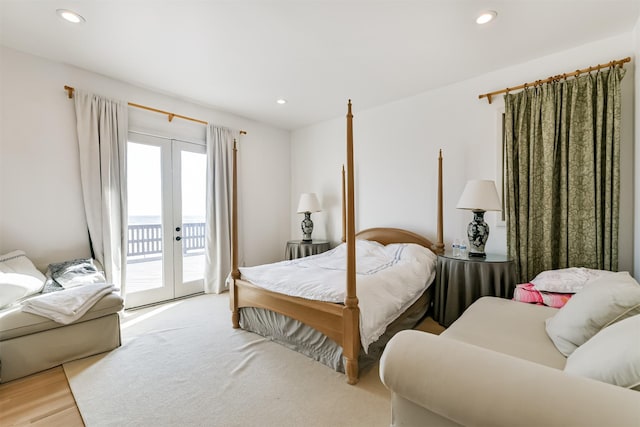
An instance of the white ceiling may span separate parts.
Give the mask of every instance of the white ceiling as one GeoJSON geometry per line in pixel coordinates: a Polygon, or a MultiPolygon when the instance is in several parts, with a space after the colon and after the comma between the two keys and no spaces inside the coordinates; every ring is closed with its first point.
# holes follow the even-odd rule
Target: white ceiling
{"type": "Polygon", "coordinates": [[[286,129],[293,129],[341,115],[346,98],[353,98],[360,110],[386,103],[517,63],[632,30],[640,13],[640,0],[250,0],[0,0],[0,43],[8,47],[69,64],[159,92],[175,96],[286,129]],[[59,8],[72,9],[85,17],[86,23],[75,26],[62,21],[54,11],[59,8]],[[497,10],[498,19],[483,28],[475,24],[475,15],[485,9],[497,10]],[[282,97],[290,102],[279,106],[275,100],[282,97]]]}

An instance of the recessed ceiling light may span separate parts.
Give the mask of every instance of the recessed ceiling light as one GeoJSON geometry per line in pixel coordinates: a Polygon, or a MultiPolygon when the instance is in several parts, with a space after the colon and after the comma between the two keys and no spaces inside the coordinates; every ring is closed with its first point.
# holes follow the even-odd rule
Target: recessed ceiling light
{"type": "Polygon", "coordinates": [[[79,24],[85,22],[85,18],[73,11],[65,9],[57,9],[56,12],[60,17],[66,21],[76,24],[79,24]]]}
{"type": "Polygon", "coordinates": [[[476,19],[476,23],[480,25],[489,23],[490,22],[494,20],[497,16],[497,12],[493,11],[483,11],[476,19]]]}
{"type": "Polygon", "coordinates": [[[288,102],[286,101],[288,100],[281,98],[276,101],[276,102],[281,105],[285,104],[288,102]]]}

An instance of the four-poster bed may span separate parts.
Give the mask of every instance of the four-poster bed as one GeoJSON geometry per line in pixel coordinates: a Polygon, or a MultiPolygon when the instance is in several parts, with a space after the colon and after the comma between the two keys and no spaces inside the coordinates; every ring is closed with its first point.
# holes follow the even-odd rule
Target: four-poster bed
{"type": "MultiPolygon", "coordinates": [[[[377,242],[371,251],[383,251],[389,244],[389,251],[393,251],[393,264],[402,263],[400,254],[407,253],[411,260],[435,258],[433,253],[443,253],[442,232],[442,209],[441,154],[439,160],[438,193],[438,242],[434,245],[430,240],[409,231],[393,228],[374,228],[355,233],[353,157],[353,136],[351,104],[349,100],[347,118],[347,156],[346,181],[343,167],[343,239],[347,245],[331,251],[342,250],[346,253],[346,290],[343,301],[330,302],[289,295],[264,288],[242,278],[238,263],[237,192],[237,150],[234,146],[233,168],[232,265],[230,292],[230,302],[233,328],[239,328],[242,322],[240,310],[248,314],[245,323],[252,322],[259,327],[244,328],[255,331],[260,328],[260,323],[270,322],[269,316],[287,319],[296,323],[286,323],[282,328],[298,328],[301,324],[305,329],[305,338],[315,333],[313,342],[322,341],[318,335],[328,338],[333,346],[339,347],[339,359],[344,358],[344,370],[349,384],[354,384],[358,381],[360,355],[362,346],[361,333],[361,309],[356,291],[356,239],[377,242]]],[[[394,313],[395,320],[387,327],[386,336],[380,336],[381,346],[399,329],[412,327],[409,322],[414,322],[427,312],[430,300],[430,286],[436,268],[431,272],[424,272],[429,277],[417,293],[403,304],[402,312],[394,313]]],[[[328,257],[333,255],[327,253],[313,256],[320,259],[316,262],[332,262],[328,257]]],[[[282,269],[295,262],[288,261],[277,263],[282,269]]],[[[402,287],[408,284],[395,279],[396,285],[402,287]]],[[[369,293],[360,295],[366,298],[369,304],[369,293]]],[[[362,277],[363,283],[371,279],[362,277]]],[[[410,277],[414,282],[422,279],[410,277]]],[[[298,264],[305,261],[295,260],[298,264]]],[[[329,353],[336,353],[333,348],[329,353]]]]}

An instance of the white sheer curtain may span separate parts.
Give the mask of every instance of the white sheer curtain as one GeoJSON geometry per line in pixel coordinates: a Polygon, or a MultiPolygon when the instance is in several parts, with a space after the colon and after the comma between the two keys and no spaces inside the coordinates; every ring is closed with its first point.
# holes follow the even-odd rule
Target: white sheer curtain
{"type": "Polygon", "coordinates": [[[231,269],[231,254],[232,244],[231,240],[232,196],[232,177],[233,141],[239,139],[239,132],[208,124],[206,135],[207,163],[207,181],[205,259],[205,280],[204,289],[206,293],[220,293],[228,289],[226,279],[231,269]]]}
{"type": "Polygon", "coordinates": [[[76,89],[74,94],[79,148],[82,190],[91,246],[93,257],[103,265],[107,280],[121,288],[121,294],[125,295],[126,252],[127,236],[126,154],[128,123],[128,108],[126,102],[108,99],[76,89]]]}

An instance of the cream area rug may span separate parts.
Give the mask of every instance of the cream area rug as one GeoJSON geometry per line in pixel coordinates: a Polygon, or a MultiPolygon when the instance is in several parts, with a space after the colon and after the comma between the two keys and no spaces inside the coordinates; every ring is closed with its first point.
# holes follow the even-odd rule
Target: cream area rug
{"type": "Polygon", "coordinates": [[[65,364],[64,369],[81,414],[87,426],[382,426],[389,426],[391,419],[390,394],[380,382],[377,365],[362,373],[358,384],[352,387],[346,383],[345,376],[315,361],[255,334],[231,327],[231,317],[227,294],[198,296],[155,307],[125,313],[122,320],[122,346],[110,352],[65,364]]]}

